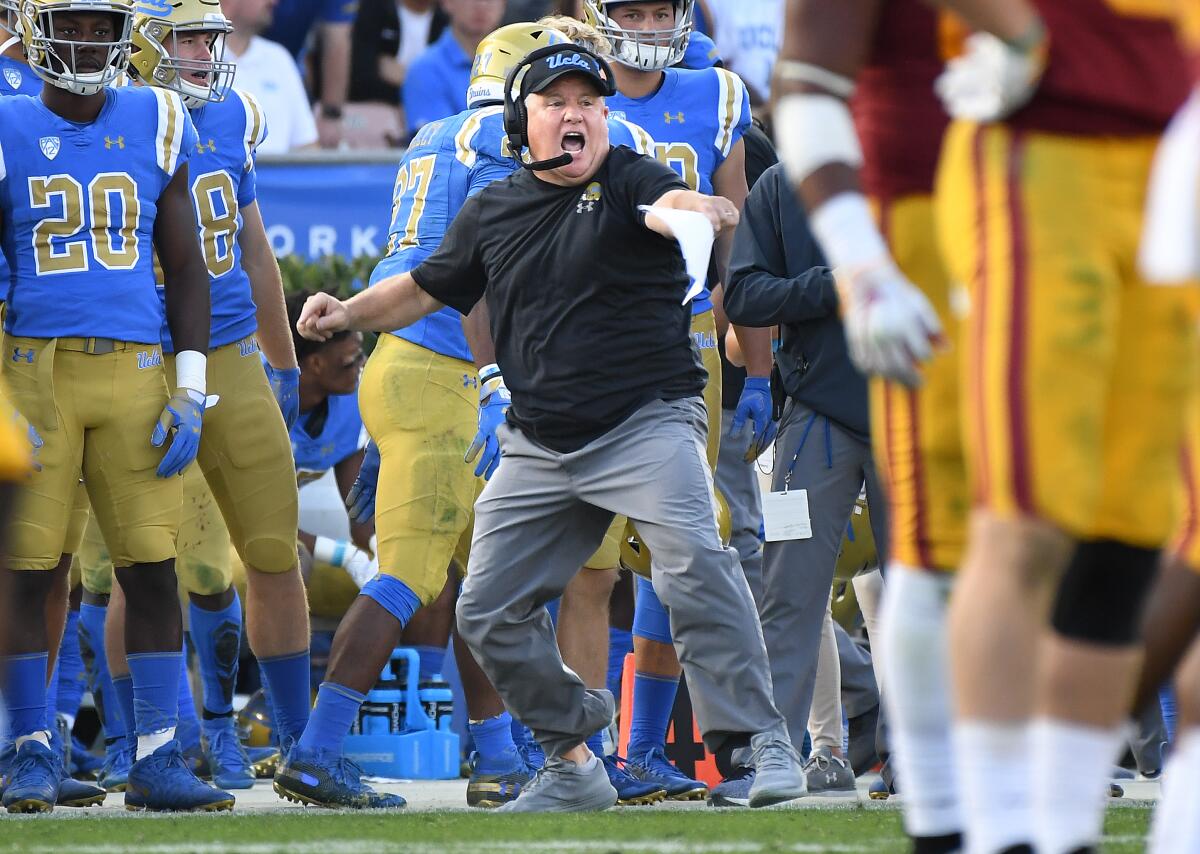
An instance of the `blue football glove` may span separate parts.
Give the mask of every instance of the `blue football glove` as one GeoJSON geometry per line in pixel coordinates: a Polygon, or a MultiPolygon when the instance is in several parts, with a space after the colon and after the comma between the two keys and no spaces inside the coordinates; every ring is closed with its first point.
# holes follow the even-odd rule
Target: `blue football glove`
{"type": "Polygon", "coordinates": [[[743,391],[737,405],[731,426],[731,436],[738,437],[744,432],[748,421],[752,422],[753,430],[744,459],[748,462],[755,460],[768,447],[774,442],[779,423],[773,419],[773,405],[769,378],[751,377],[746,379],[743,391]]]}
{"type": "Polygon", "coordinates": [[[300,372],[299,368],[277,369],[264,361],[264,366],[272,392],[277,401],[283,416],[286,426],[290,430],[298,419],[299,415],[299,384],[300,372]]]}
{"type": "Polygon", "coordinates": [[[202,420],[205,401],[203,394],[190,389],[177,389],[165,406],[151,437],[152,446],[160,447],[166,442],[168,435],[172,436],[170,445],[157,470],[158,477],[166,478],[181,473],[196,457],[200,443],[202,420]]]}
{"type": "Polygon", "coordinates": [[[373,519],[380,466],[380,456],[378,446],[372,441],[365,447],[364,456],[358,474],[346,498],[346,503],[350,519],[357,524],[364,524],[373,519]]]}
{"type": "Polygon", "coordinates": [[[479,457],[474,473],[488,481],[500,463],[501,453],[496,434],[497,429],[504,421],[511,399],[497,365],[489,365],[480,370],[480,404],[477,433],[464,458],[467,464],[479,457]]]}

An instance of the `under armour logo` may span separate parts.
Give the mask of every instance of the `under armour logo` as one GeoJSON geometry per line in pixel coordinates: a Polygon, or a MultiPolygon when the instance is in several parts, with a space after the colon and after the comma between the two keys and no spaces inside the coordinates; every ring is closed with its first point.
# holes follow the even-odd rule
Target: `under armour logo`
{"type": "Polygon", "coordinates": [[[199,141],[196,144],[196,150],[198,154],[203,154],[206,150],[211,153],[216,153],[215,139],[210,138],[207,143],[199,141]]]}
{"type": "Polygon", "coordinates": [[[837,778],[836,773],[832,772],[827,772],[825,775],[825,781],[826,785],[832,785],[836,782],[837,778]]]}
{"type": "Polygon", "coordinates": [[[669,112],[664,112],[664,122],[667,124],[671,124],[673,120],[681,123],[685,122],[684,114],[681,110],[673,115],[669,112]]]}
{"type": "Polygon", "coordinates": [[[478,388],[478,377],[471,375],[465,374],[462,376],[464,388],[478,388]]]}
{"type": "Polygon", "coordinates": [[[115,140],[106,135],[105,138],[105,146],[106,150],[111,150],[114,146],[123,150],[125,146],[123,135],[119,135],[115,140]]]}
{"type": "Polygon", "coordinates": [[[14,347],[13,350],[12,361],[17,362],[24,361],[29,364],[34,363],[35,354],[35,350],[31,348],[23,353],[20,347],[14,347]]]}

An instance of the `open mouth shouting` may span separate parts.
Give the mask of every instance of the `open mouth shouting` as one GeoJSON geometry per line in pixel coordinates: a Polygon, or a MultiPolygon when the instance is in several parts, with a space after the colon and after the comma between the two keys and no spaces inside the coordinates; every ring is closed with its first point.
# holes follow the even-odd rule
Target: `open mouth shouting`
{"type": "Polygon", "coordinates": [[[576,131],[571,131],[564,134],[561,143],[562,150],[567,153],[578,153],[583,151],[586,143],[586,139],[583,133],[576,131]]]}

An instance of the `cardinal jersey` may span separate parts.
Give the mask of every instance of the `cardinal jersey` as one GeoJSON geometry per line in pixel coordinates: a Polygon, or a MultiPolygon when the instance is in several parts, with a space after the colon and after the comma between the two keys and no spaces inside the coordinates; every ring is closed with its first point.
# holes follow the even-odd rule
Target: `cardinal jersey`
{"type": "MultiPolygon", "coordinates": [[[[713,191],[713,176],[750,125],[752,116],[746,87],[737,75],[724,69],[715,67],[702,70],[673,68],[665,70],[663,82],[657,91],[643,98],[629,98],[619,93],[606,99],[612,116],[636,123],[655,139],[657,158],[677,171],[691,189],[710,195],[713,191]]],[[[710,292],[706,289],[693,302],[693,314],[699,314],[711,310],[710,292]]]]}
{"type": "MultiPolygon", "coordinates": [[[[210,348],[215,349],[250,336],[256,329],[256,311],[248,276],[242,267],[238,236],[243,223],[241,209],[256,201],[255,155],[266,134],[266,124],[262,110],[255,99],[247,93],[233,89],[223,101],[205,105],[190,112],[198,135],[189,155],[189,180],[197,217],[201,245],[210,279],[212,315],[210,348]]],[[[169,331],[164,322],[161,333],[164,351],[174,352],[169,331]]],[[[159,293],[165,304],[164,290],[160,287],[159,293]]]]}
{"type": "Polygon", "coordinates": [[[852,110],[864,154],[863,181],[867,193],[878,200],[892,200],[908,194],[931,194],[938,157],[948,118],[934,92],[934,82],[945,66],[940,51],[937,14],[920,0],[894,0],[882,8],[870,57],[860,72],[852,110]]]}
{"type": "Polygon", "coordinates": [[[154,286],[152,233],[160,194],[198,142],[195,130],[178,94],[155,88],[125,87],[106,89],[104,106],[94,122],[80,126],[55,115],[37,99],[23,95],[0,100],[0,243],[13,271],[5,329],[12,335],[34,338],[99,337],[142,343],[159,343],[162,311],[154,286]]]}
{"type": "Polygon", "coordinates": [[[1187,95],[1190,74],[1176,31],[1177,0],[1035,0],[1049,33],[1050,53],[1046,72],[1031,102],[1008,122],[1015,127],[1072,135],[1139,135],[1160,133],[1187,95]]]}
{"type": "MultiPolygon", "coordinates": [[[[491,106],[468,111],[425,125],[414,138],[399,167],[393,195],[392,217],[386,255],[371,274],[371,284],[415,268],[439,246],[445,233],[467,198],[521,167],[514,161],[503,126],[503,107],[491,106]]],[[[448,306],[393,334],[437,353],[470,362],[473,358],[461,327],[461,315],[448,306]]],[[[654,153],[654,140],[644,131],[626,120],[609,119],[610,144],[623,145],[643,154],[654,153]]]]}
{"type": "Polygon", "coordinates": [[[303,413],[290,430],[291,443],[298,481],[302,485],[315,479],[365,446],[366,437],[359,411],[357,394],[328,396],[325,406],[303,413]]]}
{"type": "MultiPolygon", "coordinates": [[[[0,97],[22,94],[36,96],[41,92],[42,81],[23,63],[0,55],[0,97]]],[[[0,252],[0,299],[3,299],[8,287],[10,270],[5,256],[0,252]]]]}

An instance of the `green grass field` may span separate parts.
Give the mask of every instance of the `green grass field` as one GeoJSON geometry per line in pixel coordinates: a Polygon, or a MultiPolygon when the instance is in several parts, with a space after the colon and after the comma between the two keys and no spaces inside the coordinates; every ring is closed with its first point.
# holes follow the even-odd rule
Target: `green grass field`
{"type": "MultiPolygon", "coordinates": [[[[0,852],[74,851],[83,854],[107,854],[130,851],[140,854],[208,854],[212,852],[332,854],[360,851],[423,854],[547,854],[554,851],[570,854],[706,854],[710,852],[898,852],[906,850],[897,809],[850,808],[767,811],[730,810],[644,811],[630,809],[578,816],[513,816],[457,812],[398,813],[369,815],[320,812],[227,814],[196,816],[105,816],[84,812],[40,817],[0,818],[0,852]]],[[[1109,810],[1103,852],[1142,852],[1150,814],[1145,807],[1127,806],[1109,810]]]]}

